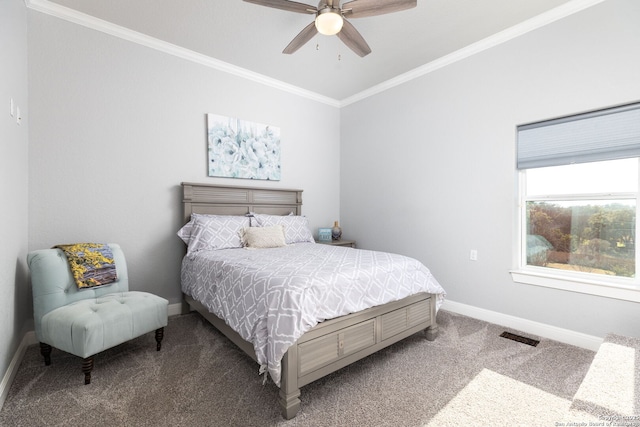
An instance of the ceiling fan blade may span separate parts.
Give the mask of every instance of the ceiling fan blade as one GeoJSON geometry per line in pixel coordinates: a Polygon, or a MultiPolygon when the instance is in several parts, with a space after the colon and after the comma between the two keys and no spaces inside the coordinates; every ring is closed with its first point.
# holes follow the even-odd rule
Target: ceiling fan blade
{"type": "Polygon", "coordinates": [[[352,0],[342,5],[342,10],[344,14],[350,18],[357,18],[374,16],[396,12],[416,7],[417,5],[417,0],[352,0]]]}
{"type": "Polygon", "coordinates": [[[341,31],[337,35],[348,47],[361,57],[363,57],[371,53],[371,49],[361,35],[351,23],[345,19],[341,31]]]}
{"type": "Polygon", "coordinates": [[[284,54],[292,54],[305,44],[312,38],[317,34],[317,30],[315,26],[315,21],[313,21],[302,30],[287,46],[283,51],[284,54]]]}
{"type": "Polygon", "coordinates": [[[299,13],[312,14],[317,12],[317,7],[306,4],[293,1],[285,0],[243,0],[247,2],[264,6],[299,13]]]}

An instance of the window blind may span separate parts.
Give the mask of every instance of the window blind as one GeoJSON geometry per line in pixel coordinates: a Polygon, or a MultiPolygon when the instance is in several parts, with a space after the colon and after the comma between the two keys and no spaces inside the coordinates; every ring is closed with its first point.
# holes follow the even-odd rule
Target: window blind
{"type": "Polygon", "coordinates": [[[636,157],[640,157],[640,103],[636,103],[540,122],[518,126],[517,131],[517,169],[523,169],[544,167],[636,157]]]}

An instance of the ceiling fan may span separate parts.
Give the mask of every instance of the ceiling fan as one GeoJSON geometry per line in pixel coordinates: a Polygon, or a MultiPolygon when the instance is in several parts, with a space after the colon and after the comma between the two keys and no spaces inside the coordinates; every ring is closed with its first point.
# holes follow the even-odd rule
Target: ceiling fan
{"type": "Polygon", "coordinates": [[[307,14],[315,14],[315,20],[304,28],[289,44],[282,52],[286,54],[292,54],[305,44],[318,33],[329,35],[336,35],[352,50],[362,58],[372,51],[362,36],[346,18],[357,18],[374,16],[391,13],[416,7],[418,0],[349,0],[340,7],[340,0],[320,0],[317,7],[302,3],[286,0],[243,0],[247,2],[288,11],[307,14]]]}

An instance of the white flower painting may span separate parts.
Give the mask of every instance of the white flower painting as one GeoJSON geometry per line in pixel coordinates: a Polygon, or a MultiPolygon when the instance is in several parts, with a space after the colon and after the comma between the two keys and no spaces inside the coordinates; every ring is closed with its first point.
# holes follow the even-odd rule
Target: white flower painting
{"type": "Polygon", "coordinates": [[[208,176],[213,177],[224,177],[280,181],[281,174],[280,157],[280,129],[276,127],[208,113],[207,117],[208,135],[208,176]]]}

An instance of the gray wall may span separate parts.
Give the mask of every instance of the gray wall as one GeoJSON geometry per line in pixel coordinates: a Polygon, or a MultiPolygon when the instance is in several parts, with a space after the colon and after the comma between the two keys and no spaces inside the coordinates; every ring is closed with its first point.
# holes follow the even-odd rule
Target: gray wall
{"type": "Polygon", "coordinates": [[[31,299],[26,270],[28,201],[27,196],[28,141],[27,46],[27,14],[24,2],[20,0],[1,0],[0,5],[0,214],[0,305],[0,380],[1,381],[24,335],[29,329],[31,299]],[[13,97],[15,106],[20,108],[23,119],[19,127],[15,117],[10,117],[10,101],[13,97]]]}
{"type": "Polygon", "coordinates": [[[346,234],[357,239],[361,247],[393,251],[416,257],[428,266],[447,291],[449,300],[600,337],[611,332],[639,336],[640,311],[635,303],[514,283],[509,273],[517,250],[517,174],[515,168],[515,125],[640,100],[640,3],[636,0],[610,0],[385,92],[343,108],[341,112],[341,221],[346,234]],[[469,261],[469,249],[478,249],[478,261],[469,261]]]}
{"type": "Polygon", "coordinates": [[[517,39],[340,110],[195,64],[34,11],[27,12],[21,0],[0,1],[0,105],[6,106],[12,96],[24,114],[22,127],[0,107],[0,190],[1,194],[0,305],[0,374],[4,374],[23,336],[30,329],[31,303],[25,263],[26,251],[74,241],[118,241],[127,253],[133,289],[155,292],[175,303],[180,302],[179,267],[183,246],[174,233],[180,227],[179,182],[189,181],[304,189],[304,211],[316,229],[340,218],[346,237],[358,239],[359,246],[408,254],[428,264],[454,301],[599,336],[611,331],[635,335],[639,317],[637,304],[516,284],[510,278],[516,235],[516,185],[514,133],[518,124],[640,99],[640,26],[640,7],[635,0],[611,0],[517,39]],[[283,179],[278,183],[206,178],[206,113],[212,112],[281,126],[283,179]],[[480,251],[477,263],[467,259],[471,248],[480,251]],[[329,168],[340,161],[340,175],[329,168]]]}
{"type": "Polygon", "coordinates": [[[47,248],[59,243],[85,241],[118,242],[127,256],[132,289],[156,293],[178,304],[181,299],[179,272],[184,246],[176,235],[182,220],[180,182],[199,182],[303,189],[303,213],[309,217],[313,229],[331,224],[339,215],[339,173],[331,174],[327,167],[339,157],[339,109],[243,79],[34,11],[29,11],[29,94],[31,114],[30,133],[29,212],[29,249],[47,248]],[[216,113],[281,127],[282,181],[276,182],[207,178],[206,113],[216,113]]]}

